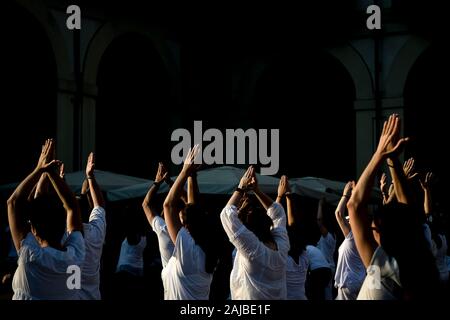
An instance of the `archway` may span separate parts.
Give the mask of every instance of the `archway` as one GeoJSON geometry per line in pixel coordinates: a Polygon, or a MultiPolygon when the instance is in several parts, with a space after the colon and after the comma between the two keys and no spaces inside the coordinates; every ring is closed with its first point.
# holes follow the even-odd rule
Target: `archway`
{"type": "Polygon", "coordinates": [[[322,51],[314,52],[304,52],[293,52],[287,56],[274,57],[270,63],[267,69],[257,83],[253,111],[258,115],[257,126],[271,128],[275,127],[280,128],[280,174],[286,173],[291,176],[318,176],[333,179],[346,180],[354,177],[356,157],[355,150],[355,115],[353,107],[355,98],[355,89],[352,79],[349,74],[339,61],[329,54],[322,51]]]}
{"type": "Polygon", "coordinates": [[[2,73],[3,80],[1,85],[2,89],[3,106],[0,110],[0,117],[3,121],[0,127],[0,133],[4,158],[3,163],[8,165],[0,169],[0,182],[7,182],[20,180],[31,171],[36,162],[40,147],[45,138],[55,137],[57,120],[56,104],[57,94],[57,73],[55,59],[51,44],[43,27],[33,15],[15,3],[4,3],[4,12],[8,12],[6,17],[8,28],[2,28],[0,32],[4,50],[2,73]]]}
{"type": "Polygon", "coordinates": [[[103,169],[146,178],[152,177],[158,161],[169,159],[168,145],[171,132],[168,125],[171,114],[170,83],[168,75],[160,56],[151,41],[142,35],[130,33],[116,38],[106,50],[100,62],[97,81],[98,89],[98,97],[96,109],[96,147],[98,166],[103,169]]]}

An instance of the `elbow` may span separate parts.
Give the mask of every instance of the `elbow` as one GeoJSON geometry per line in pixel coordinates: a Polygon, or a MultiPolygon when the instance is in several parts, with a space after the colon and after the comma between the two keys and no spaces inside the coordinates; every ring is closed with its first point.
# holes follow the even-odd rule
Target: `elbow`
{"type": "Polygon", "coordinates": [[[7,206],[10,207],[15,207],[17,202],[17,199],[15,195],[10,195],[12,196],[8,198],[7,202],[7,206]]]}

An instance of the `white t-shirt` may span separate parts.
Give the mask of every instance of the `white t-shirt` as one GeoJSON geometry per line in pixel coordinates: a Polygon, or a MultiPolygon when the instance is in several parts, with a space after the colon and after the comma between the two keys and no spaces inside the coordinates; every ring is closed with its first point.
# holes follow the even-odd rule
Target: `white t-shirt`
{"type": "Polygon", "coordinates": [[[267,211],[268,216],[273,220],[273,226],[271,230],[273,238],[277,245],[277,250],[271,249],[259,240],[255,234],[246,228],[238,217],[238,209],[234,206],[226,206],[222,211],[220,216],[224,230],[227,234],[230,241],[235,247],[237,251],[230,277],[230,283],[231,299],[236,300],[278,300],[287,298],[286,285],[286,266],[289,247],[289,241],[286,228],[286,217],[283,207],[277,203],[273,203],[267,211]]]}
{"type": "Polygon", "coordinates": [[[309,263],[306,251],[304,251],[299,257],[298,263],[290,256],[288,256],[287,261],[286,277],[287,287],[287,300],[308,300],[305,293],[305,285],[309,263]]]}
{"type": "Polygon", "coordinates": [[[442,243],[440,248],[437,248],[437,246],[434,240],[432,242],[432,252],[436,260],[436,265],[440,274],[440,277],[441,281],[448,281],[449,277],[449,272],[447,268],[447,259],[446,255],[447,251],[447,241],[445,235],[440,234],[438,235],[440,238],[442,243]]]}
{"type": "Polygon", "coordinates": [[[163,283],[165,300],[209,300],[210,287],[212,280],[212,274],[206,272],[205,267],[205,262],[206,256],[203,250],[197,245],[187,229],[182,226],[177,235],[174,251],[166,266],[162,271],[161,275],[163,283]]]}
{"type": "Polygon", "coordinates": [[[359,293],[357,300],[397,300],[401,298],[400,294],[401,286],[399,275],[399,268],[395,258],[389,257],[381,246],[375,251],[370,264],[366,271],[367,274],[359,293]]]}
{"type": "Polygon", "coordinates": [[[145,248],[147,244],[146,237],[142,236],[138,244],[134,245],[129,244],[126,237],[122,243],[121,248],[120,255],[117,267],[116,272],[125,271],[130,273],[136,276],[143,276],[144,264],[143,253],[145,248]]]}
{"type": "Polygon", "coordinates": [[[357,250],[353,235],[351,231],[345,238],[338,250],[339,254],[335,277],[335,288],[346,288],[350,291],[352,296],[356,297],[366,276],[366,271],[363,263],[357,250]]]}
{"type": "Polygon", "coordinates": [[[311,271],[315,270],[319,268],[327,268],[331,269],[329,264],[328,262],[324,256],[321,250],[314,246],[310,245],[308,245],[307,247],[306,245],[306,250],[307,256],[309,260],[309,268],[311,271]]]}
{"type": "Polygon", "coordinates": [[[336,247],[336,240],[334,236],[329,232],[328,232],[326,236],[322,236],[317,244],[317,248],[319,248],[322,252],[329,265],[330,269],[334,272],[335,268],[336,268],[334,259],[334,255],[336,247]]]}
{"type": "Polygon", "coordinates": [[[172,256],[174,249],[174,245],[171,239],[164,219],[159,216],[153,218],[151,226],[153,230],[156,234],[158,238],[159,247],[163,269],[167,266],[169,260],[172,256]]]}
{"type": "Polygon", "coordinates": [[[58,250],[51,247],[41,247],[31,232],[27,234],[26,238],[21,242],[21,247],[18,253],[18,265],[13,279],[12,286],[14,293],[13,300],[73,300],[77,299],[77,289],[72,290],[68,288],[67,282],[72,273],[67,273],[69,266],[74,265],[81,267],[85,256],[85,243],[81,232],[75,231],[70,234],[64,244],[65,251],[58,250]]]}
{"type": "Polygon", "coordinates": [[[92,211],[89,218],[89,223],[84,223],[84,236],[86,253],[84,262],[82,266],[81,289],[78,291],[80,300],[101,300],[100,287],[100,263],[106,232],[106,224],[105,209],[101,207],[95,207],[92,211]]]}

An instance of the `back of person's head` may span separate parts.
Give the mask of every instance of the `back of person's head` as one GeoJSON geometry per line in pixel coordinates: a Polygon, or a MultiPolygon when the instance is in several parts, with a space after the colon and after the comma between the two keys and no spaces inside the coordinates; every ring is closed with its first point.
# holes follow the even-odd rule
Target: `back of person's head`
{"type": "Polygon", "coordinates": [[[197,245],[204,251],[206,257],[205,266],[206,272],[213,273],[217,265],[219,255],[218,240],[219,232],[217,232],[217,228],[211,216],[197,204],[187,204],[181,211],[181,215],[184,227],[187,229],[197,245]]]}
{"type": "Polygon", "coordinates": [[[49,241],[50,245],[55,244],[60,244],[66,228],[66,212],[61,202],[57,196],[49,195],[43,195],[30,201],[30,213],[29,218],[31,225],[34,229],[37,236],[43,240],[49,241]]]}
{"type": "Polygon", "coordinates": [[[271,227],[273,226],[273,222],[271,218],[267,215],[266,211],[261,206],[256,203],[254,199],[249,197],[250,204],[244,208],[239,211],[238,216],[244,225],[257,236],[260,241],[264,243],[267,242],[274,242],[273,237],[271,231],[271,227]]]}
{"type": "Polygon", "coordinates": [[[294,260],[298,263],[300,255],[304,252],[306,248],[306,244],[305,233],[304,227],[296,225],[292,225],[287,227],[288,234],[290,243],[290,249],[288,253],[294,260]]]}
{"type": "Polygon", "coordinates": [[[435,262],[428,243],[425,237],[424,228],[421,217],[421,213],[411,206],[395,202],[384,206],[374,214],[374,222],[380,234],[380,244],[386,253],[390,256],[395,258],[399,267],[400,280],[404,294],[404,299],[431,299],[436,292],[438,285],[438,273],[435,262]]]}

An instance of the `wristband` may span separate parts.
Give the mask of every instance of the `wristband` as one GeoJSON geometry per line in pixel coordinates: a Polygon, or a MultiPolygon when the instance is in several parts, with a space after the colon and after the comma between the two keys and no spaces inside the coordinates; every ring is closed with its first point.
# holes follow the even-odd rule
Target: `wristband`
{"type": "Polygon", "coordinates": [[[235,191],[241,194],[245,194],[246,191],[243,189],[239,187],[237,187],[235,191]]]}

